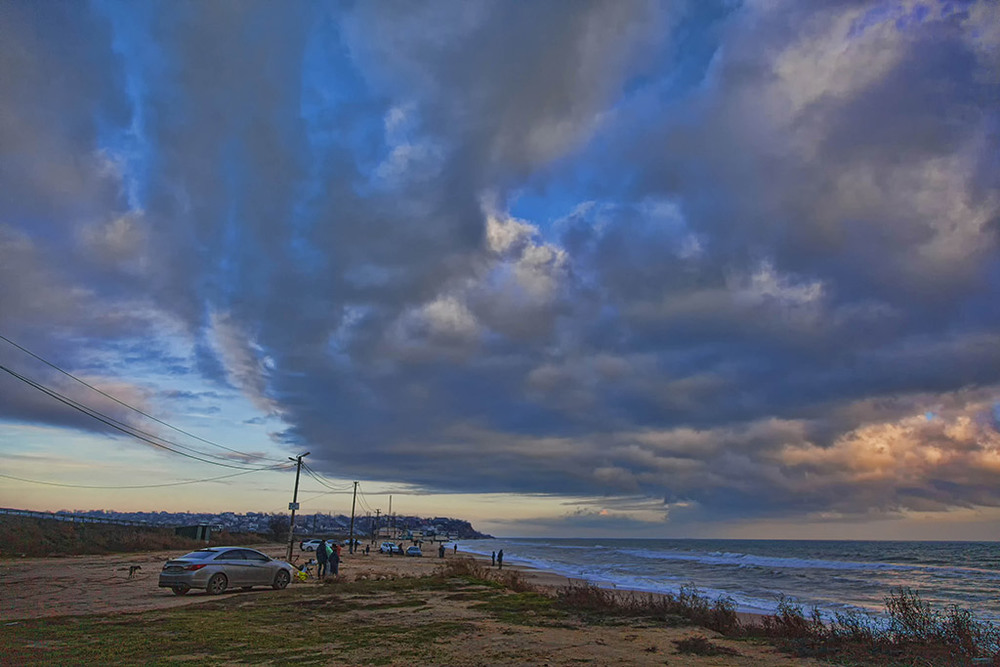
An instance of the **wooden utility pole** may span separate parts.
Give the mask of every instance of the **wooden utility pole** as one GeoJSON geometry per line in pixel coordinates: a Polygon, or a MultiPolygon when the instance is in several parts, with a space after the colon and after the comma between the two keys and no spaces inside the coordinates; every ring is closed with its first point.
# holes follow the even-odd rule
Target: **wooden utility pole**
{"type": "Polygon", "coordinates": [[[291,460],[297,462],[296,475],[292,502],[288,504],[291,512],[289,531],[289,539],[286,560],[290,563],[292,556],[294,537],[295,513],[298,508],[297,495],[299,484],[299,480],[302,463],[302,459],[311,452],[307,452],[296,457],[287,457],[291,460]]]}
{"type": "Polygon", "coordinates": [[[380,514],[381,510],[376,508],[375,530],[373,534],[373,544],[379,536],[379,532],[380,514]]]}
{"type": "Polygon", "coordinates": [[[353,554],[355,550],[354,545],[354,532],[355,510],[358,482],[354,481],[354,492],[352,500],[352,507],[349,534],[349,553],[353,554]]]}

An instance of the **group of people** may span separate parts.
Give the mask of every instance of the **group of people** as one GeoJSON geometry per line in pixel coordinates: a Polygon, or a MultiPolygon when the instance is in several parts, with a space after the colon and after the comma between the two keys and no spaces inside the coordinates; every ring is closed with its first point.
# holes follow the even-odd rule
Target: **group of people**
{"type": "MultiPolygon", "coordinates": [[[[444,544],[440,544],[438,552],[439,558],[445,558],[445,548],[444,544]]],[[[453,553],[457,555],[458,546],[457,544],[453,544],[453,553]]]]}
{"type": "Polygon", "coordinates": [[[339,576],[339,570],[341,551],[342,549],[340,545],[333,542],[328,543],[324,540],[316,547],[317,577],[323,579],[329,574],[333,576],[339,576]]]}
{"type": "MultiPolygon", "coordinates": [[[[317,577],[322,580],[328,575],[339,576],[339,570],[342,547],[334,541],[322,540],[316,548],[317,577]]],[[[504,554],[502,549],[491,554],[492,565],[502,570],[504,554]]],[[[445,548],[443,544],[439,546],[439,558],[444,558],[445,548]]],[[[369,546],[365,547],[365,554],[369,554],[369,546]]],[[[453,550],[457,554],[457,545],[453,545],[453,550]]]]}

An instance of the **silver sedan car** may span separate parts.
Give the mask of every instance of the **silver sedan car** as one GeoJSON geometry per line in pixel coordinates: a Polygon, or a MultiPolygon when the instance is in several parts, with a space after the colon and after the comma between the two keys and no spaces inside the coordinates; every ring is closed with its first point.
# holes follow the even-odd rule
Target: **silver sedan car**
{"type": "Polygon", "coordinates": [[[256,550],[243,547],[208,547],[165,562],[159,577],[159,587],[170,588],[176,595],[183,595],[193,588],[204,589],[210,594],[220,594],[230,587],[248,590],[255,586],[271,586],[276,589],[284,589],[291,580],[293,568],[289,563],[271,558],[256,550]]]}

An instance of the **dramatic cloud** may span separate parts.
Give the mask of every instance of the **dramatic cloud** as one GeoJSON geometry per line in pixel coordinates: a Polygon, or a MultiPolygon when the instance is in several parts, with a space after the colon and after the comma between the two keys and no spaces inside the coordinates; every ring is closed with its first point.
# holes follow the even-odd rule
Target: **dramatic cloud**
{"type": "MultiPolygon", "coordinates": [[[[427,491],[547,494],[597,503],[560,520],[590,531],[614,525],[646,534],[655,523],[770,518],[857,520],[1000,504],[1000,29],[995,2],[721,1],[713,2],[378,2],[352,6],[271,2],[6,4],[0,17],[0,332],[109,389],[117,386],[155,412],[210,416],[219,397],[237,393],[258,411],[239,422],[278,424],[275,440],[291,452],[309,448],[315,467],[328,473],[403,483],[427,491]]],[[[91,428],[8,377],[0,383],[0,419],[91,428]]],[[[0,348],[0,362],[54,382],[52,372],[0,348]]]]}

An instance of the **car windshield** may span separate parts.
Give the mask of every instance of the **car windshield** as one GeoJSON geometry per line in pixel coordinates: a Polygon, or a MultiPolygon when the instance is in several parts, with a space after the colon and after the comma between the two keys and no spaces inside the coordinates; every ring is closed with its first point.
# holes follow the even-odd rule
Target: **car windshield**
{"type": "Polygon", "coordinates": [[[207,559],[211,558],[215,556],[217,552],[205,550],[201,550],[189,553],[181,557],[181,559],[196,560],[207,559]]]}

